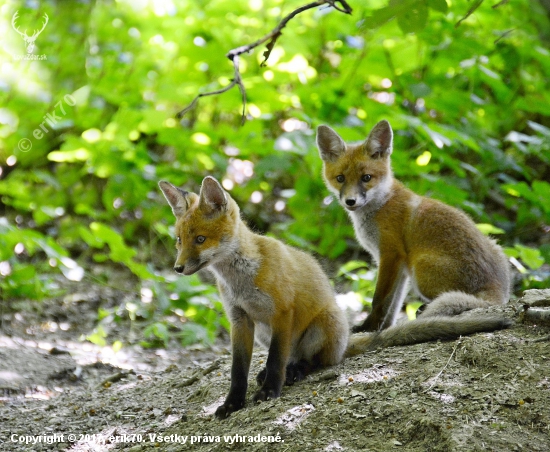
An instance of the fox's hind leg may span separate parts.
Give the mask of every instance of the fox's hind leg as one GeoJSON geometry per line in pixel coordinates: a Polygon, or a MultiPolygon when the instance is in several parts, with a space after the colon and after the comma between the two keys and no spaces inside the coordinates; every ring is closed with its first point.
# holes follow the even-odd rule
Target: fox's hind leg
{"type": "MultiPolygon", "coordinates": [[[[304,379],[307,375],[315,370],[320,367],[320,363],[311,363],[305,360],[300,360],[299,362],[293,363],[289,363],[286,368],[285,379],[284,385],[289,386],[304,379]]],[[[256,378],[257,384],[261,386],[264,382],[266,377],[267,371],[265,366],[258,374],[256,378]]]]}
{"type": "Polygon", "coordinates": [[[290,360],[292,349],[292,329],[294,312],[290,311],[278,311],[273,317],[271,326],[272,330],[266,365],[266,373],[260,388],[253,397],[253,401],[263,401],[279,397],[285,380],[286,367],[290,360]]]}
{"type": "MultiPolygon", "coordinates": [[[[341,361],[348,344],[349,328],[345,315],[335,303],[321,312],[309,325],[293,345],[285,372],[284,385],[290,385],[302,380],[310,373],[321,368],[337,364],[341,361]]],[[[256,379],[258,384],[263,387],[266,383],[269,371],[267,366],[258,373],[256,379]]]]}
{"type": "Polygon", "coordinates": [[[347,346],[349,334],[349,327],[345,315],[335,303],[317,316],[308,327],[299,340],[291,360],[291,371],[292,375],[288,376],[286,380],[288,385],[301,380],[310,373],[321,368],[337,364],[341,361],[347,346]]]}

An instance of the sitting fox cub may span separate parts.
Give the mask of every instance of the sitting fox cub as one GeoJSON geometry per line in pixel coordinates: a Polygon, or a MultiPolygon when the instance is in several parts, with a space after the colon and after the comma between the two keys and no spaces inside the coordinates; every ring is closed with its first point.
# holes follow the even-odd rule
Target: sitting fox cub
{"type": "Polygon", "coordinates": [[[314,258],[274,239],[254,234],[241,219],[238,205],[223,189],[215,178],[205,177],[199,195],[183,191],[164,181],[159,184],[176,217],[176,233],[178,254],[175,266],[176,272],[190,275],[208,265],[216,277],[226,313],[231,323],[232,363],[230,390],[225,402],[216,410],[216,417],[223,418],[244,406],[254,337],[269,349],[266,367],[257,377],[261,387],[254,397],[255,401],[278,397],[285,381],[289,384],[304,377],[311,368],[333,365],[341,361],[347,346],[349,332],[346,318],[335,302],[334,294],[328,279],[314,258]]]}
{"type": "Polygon", "coordinates": [[[254,396],[255,401],[279,397],[283,383],[290,384],[304,378],[307,373],[317,368],[338,364],[345,356],[352,356],[373,348],[410,344],[438,339],[450,339],[463,335],[503,328],[510,324],[506,319],[487,315],[469,319],[452,319],[444,317],[430,317],[394,326],[378,333],[353,335],[348,342],[349,330],[344,314],[338,307],[328,279],[314,258],[274,239],[258,235],[250,231],[240,217],[239,207],[214,178],[205,177],[199,195],[184,191],[162,180],[159,184],[176,218],[177,259],[174,268],[179,274],[190,275],[207,266],[215,273],[226,313],[231,323],[232,360],[230,391],[225,401],[217,410],[216,417],[223,418],[244,406],[254,337],[269,349],[266,367],[256,377],[261,387],[254,396]]]}
{"type": "Polygon", "coordinates": [[[359,242],[373,257],[380,267],[371,312],[357,331],[377,331],[390,327],[401,308],[409,283],[427,305],[420,318],[436,316],[453,316],[475,308],[506,303],[509,296],[510,277],[507,259],[495,242],[482,235],[470,218],[460,211],[437,201],[414,194],[393,177],[390,165],[393,136],[392,130],[388,121],[380,121],[373,129],[364,143],[348,146],[335,131],[324,125],[318,127],[317,143],[324,166],[324,177],[327,187],[335,194],[351,218],[359,242]]]}

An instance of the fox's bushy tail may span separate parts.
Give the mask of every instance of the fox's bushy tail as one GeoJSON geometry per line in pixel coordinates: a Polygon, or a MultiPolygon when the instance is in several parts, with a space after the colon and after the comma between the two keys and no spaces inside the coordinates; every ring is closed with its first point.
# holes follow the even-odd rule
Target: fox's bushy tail
{"type": "Polygon", "coordinates": [[[371,333],[360,333],[350,336],[345,356],[348,357],[357,355],[373,349],[397,346],[409,345],[437,340],[448,340],[480,332],[488,332],[507,328],[514,324],[513,320],[500,316],[487,315],[483,316],[459,318],[443,316],[436,316],[418,319],[393,326],[379,332],[371,333]]]}

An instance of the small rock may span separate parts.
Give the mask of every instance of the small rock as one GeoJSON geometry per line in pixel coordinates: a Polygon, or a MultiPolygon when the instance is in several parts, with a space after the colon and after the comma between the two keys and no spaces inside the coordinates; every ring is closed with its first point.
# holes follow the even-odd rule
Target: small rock
{"type": "Polygon", "coordinates": [[[524,291],[523,296],[520,301],[522,304],[527,305],[534,307],[550,306],[550,289],[533,289],[524,291]]]}
{"type": "Polygon", "coordinates": [[[362,392],[356,390],[352,390],[350,394],[352,398],[353,397],[358,397],[367,398],[366,394],[362,392]]]}
{"type": "Polygon", "coordinates": [[[537,307],[535,308],[529,308],[520,314],[520,321],[524,323],[531,323],[539,325],[545,325],[550,326],[550,309],[537,307]]]}
{"type": "Polygon", "coordinates": [[[52,355],[57,355],[70,354],[70,352],[67,348],[59,346],[55,346],[49,350],[49,354],[52,355]]]}
{"type": "Polygon", "coordinates": [[[170,364],[164,371],[164,373],[168,373],[175,372],[179,370],[178,366],[175,364],[170,364]]]}

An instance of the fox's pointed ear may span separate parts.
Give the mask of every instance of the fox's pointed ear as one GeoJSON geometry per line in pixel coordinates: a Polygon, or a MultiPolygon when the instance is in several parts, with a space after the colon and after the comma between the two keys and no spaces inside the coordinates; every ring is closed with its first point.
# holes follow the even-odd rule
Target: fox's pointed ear
{"type": "Polygon", "coordinates": [[[331,128],[325,125],[320,125],[317,129],[317,144],[322,161],[335,161],[345,152],[346,148],[344,140],[331,128]]]}
{"type": "Polygon", "coordinates": [[[392,129],[388,121],[382,120],[376,124],[370,133],[365,143],[367,151],[372,158],[376,158],[389,156],[392,152],[393,142],[393,134],[392,129]]]}
{"type": "Polygon", "coordinates": [[[200,194],[200,206],[208,212],[213,213],[224,211],[227,206],[228,199],[224,190],[218,181],[214,178],[210,176],[206,176],[202,183],[200,194]]]}
{"type": "Polygon", "coordinates": [[[182,216],[188,210],[189,206],[189,200],[188,198],[189,192],[183,190],[176,187],[170,183],[165,181],[160,181],[159,185],[166,199],[171,207],[173,212],[176,217],[182,216]]]}

